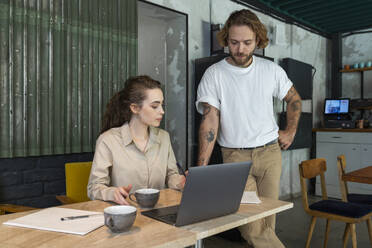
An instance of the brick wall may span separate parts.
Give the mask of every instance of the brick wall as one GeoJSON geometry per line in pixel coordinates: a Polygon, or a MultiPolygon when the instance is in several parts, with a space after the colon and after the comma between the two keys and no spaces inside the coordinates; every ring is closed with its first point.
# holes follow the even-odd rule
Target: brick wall
{"type": "Polygon", "coordinates": [[[47,156],[19,158],[12,158],[0,159],[0,203],[8,203],[41,208],[59,205],[61,204],[56,200],[55,195],[65,195],[65,175],[64,164],[68,162],[87,161],[92,161],[93,157],[93,153],[82,153],[80,154],[74,154],[47,156]]]}

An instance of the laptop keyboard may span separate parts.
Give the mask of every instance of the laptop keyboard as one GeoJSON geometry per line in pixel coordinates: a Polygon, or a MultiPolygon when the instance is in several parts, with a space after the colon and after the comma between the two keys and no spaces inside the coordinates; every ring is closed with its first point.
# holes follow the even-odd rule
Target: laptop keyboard
{"type": "Polygon", "coordinates": [[[177,216],[179,205],[175,205],[177,206],[173,206],[155,209],[150,210],[142,212],[143,215],[165,222],[169,224],[175,224],[177,219],[177,216]]]}
{"type": "Polygon", "coordinates": [[[177,218],[177,214],[168,214],[170,215],[158,216],[161,218],[166,222],[172,223],[176,223],[177,218]]]}

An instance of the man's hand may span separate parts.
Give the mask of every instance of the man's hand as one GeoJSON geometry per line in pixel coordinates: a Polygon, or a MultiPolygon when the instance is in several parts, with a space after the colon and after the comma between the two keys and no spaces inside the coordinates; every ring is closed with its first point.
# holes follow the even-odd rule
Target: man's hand
{"type": "Polygon", "coordinates": [[[114,194],[114,202],[121,205],[129,205],[129,203],[125,200],[129,195],[129,193],[132,187],[131,183],[130,185],[126,186],[127,187],[123,186],[121,187],[116,187],[114,194]]]}
{"type": "Polygon", "coordinates": [[[282,150],[287,150],[292,143],[294,139],[295,135],[295,133],[285,130],[279,130],[279,144],[282,150]]]}

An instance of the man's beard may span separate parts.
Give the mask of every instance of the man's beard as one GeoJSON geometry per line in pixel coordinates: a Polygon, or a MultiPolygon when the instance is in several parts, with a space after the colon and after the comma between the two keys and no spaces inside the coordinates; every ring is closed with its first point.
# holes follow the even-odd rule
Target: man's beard
{"type": "Polygon", "coordinates": [[[234,62],[237,66],[244,66],[249,62],[253,55],[253,51],[244,58],[242,59],[237,59],[237,56],[245,55],[246,54],[240,53],[234,53],[236,54],[231,53],[231,52],[230,50],[231,57],[234,62]]]}
{"type": "Polygon", "coordinates": [[[247,64],[248,64],[249,60],[252,58],[253,54],[253,53],[255,50],[254,48],[253,51],[249,54],[248,55],[243,53],[239,53],[239,52],[234,54],[234,53],[231,52],[230,47],[229,50],[231,56],[230,56],[233,61],[234,61],[235,65],[243,67],[247,64]],[[236,58],[237,56],[241,56],[242,55],[246,55],[246,57],[242,60],[236,58]]]}

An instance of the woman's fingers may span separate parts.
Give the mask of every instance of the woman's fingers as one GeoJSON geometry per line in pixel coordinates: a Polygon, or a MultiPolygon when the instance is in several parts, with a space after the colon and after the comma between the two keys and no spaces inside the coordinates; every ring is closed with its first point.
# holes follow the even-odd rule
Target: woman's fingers
{"type": "Polygon", "coordinates": [[[124,196],[124,198],[128,197],[129,193],[128,194],[129,190],[128,192],[126,191],[125,187],[118,187],[119,192],[124,196]]]}
{"type": "Polygon", "coordinates": [[[115,190],[114,197],[115,202],[121,205],[129,205],[128,202],[127,202],[122,194],[121,190],[120,192],[120,187],[119,187],[115,190]]]}

